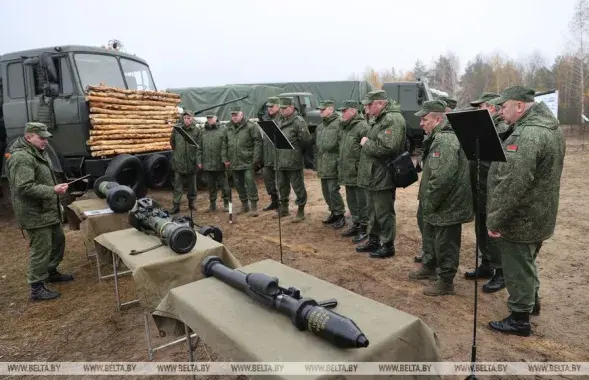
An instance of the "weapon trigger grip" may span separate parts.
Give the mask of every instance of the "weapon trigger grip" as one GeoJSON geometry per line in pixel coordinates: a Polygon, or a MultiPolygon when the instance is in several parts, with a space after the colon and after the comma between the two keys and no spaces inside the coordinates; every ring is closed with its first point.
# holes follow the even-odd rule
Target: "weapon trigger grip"
{"type": "Polygon", "coordinates": [[[338,301],[334,298],[326,300],[319,302],[317,305],[325,308],[330,309],[334,308],[338,306],[338,301]]]}

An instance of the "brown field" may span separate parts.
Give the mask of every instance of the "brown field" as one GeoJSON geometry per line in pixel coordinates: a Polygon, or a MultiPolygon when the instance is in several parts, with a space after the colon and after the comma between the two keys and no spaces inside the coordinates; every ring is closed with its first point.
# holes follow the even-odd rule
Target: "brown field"
{"type": "MultiPolygon", "coordinates": [[[[76,276],[75,282],[51,287],[62,292],[62,297],[51,302],[31,303],[26,279],[28,260],[28,244],[15,224],[6,189],[0,208],[1,245],[0,251],[0,361],[147,361],[147,354],[141,310],[137,307],[117,313],[111,280],[98,282],[94,262],[87,259],[80,232],[66,229],[66,254],[61,269],[76,276]]],[[[285,264],[418,317],[435,330],[440,339],[442,356],[444,361],[469,361],[472,341],[473,283],[464,279],[463,273],[474,268],[474,223],[463,225],[463,242],[455,296],[429,297],[422,295],[421,290],[428,283],[408,280],[407,274],[417,266],[412,260],[419,247],[420,238],[415,217],[417,185],[397,192],[396,206],[397,220],[396,256],[385,260],[371,259],[354,251],[354,245],[330,227],[325,227],[320,221],[327,215],[319,183],[313,171],[306,171],[306,182],[309,198],[306,221],[298,225],[289,223],[292,216],[283,220],[283,248],[285,264]]],[[[586,249],[589,227],[589,149],[581,146],[580,133],[565,127],[568,143],[562,183],[560,208],[555,235],[543,246],[538,261],[540,270],[542,310],[540,317],[532,317],[533,336],[526,338],[502,335],[489,330],[486,323],[506,316],[506,290],[490,295],[479,292],[478,341],[478,361],[589,361],[589,310],[587,306],[589,283],[586,249]]],[[[238,217],[235,224],[229,225],[227,213],[202,214],[208,204],[208,192],[198,193],[196,222],[221,226],[225,245],[244,265],[267,258],[279,260],[277,222],[270,212],[261,211],[268,201],[261,178],[257,178],[260,200],[260,216],[256,218],[238,217]]],[[[156,353],[156,361],[186,361],[186,350],[183,344],[156,353]]],[[[122,298],[134,297],[132,279],[127,276],[120,280],[122,298]]],[[[149,195],[171,207],[171,192],[158,190],[149,195]]],[[[216,355],[200,346],[197,357],[201,360],[217,359],[216,355]]],[[[153,344],[168,342],[154,335],[155,327],[152,323],[153,344]]],[[[291,194],[291,213],[296,210],[291,194]]],[[[185,201],[181,212],[188,212],[185,201]]]]}

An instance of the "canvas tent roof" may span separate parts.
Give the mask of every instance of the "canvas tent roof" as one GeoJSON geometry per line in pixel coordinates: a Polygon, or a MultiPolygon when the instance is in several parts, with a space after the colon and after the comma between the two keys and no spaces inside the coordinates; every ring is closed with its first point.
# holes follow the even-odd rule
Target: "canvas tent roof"
{"type": "Polygon", "coordinates": [[[258,113],[269,97],[276,96],[284,90],[282,88],[263,85],[227,85],[225,86],[205,87],[183,88],[170,88],[165,91],[179,94],[181,97],[180,107],[189,109],[195,112],[215,105],[221,103],[245,96],[248,96],[248,98],[207,111],[195,116],[205,117],[208,114],[215,114],[219,120],[230,120],[230,109],[234,106],[241,106],[245,117],[250,118],[254,118],[258,117],[258,113]]]}

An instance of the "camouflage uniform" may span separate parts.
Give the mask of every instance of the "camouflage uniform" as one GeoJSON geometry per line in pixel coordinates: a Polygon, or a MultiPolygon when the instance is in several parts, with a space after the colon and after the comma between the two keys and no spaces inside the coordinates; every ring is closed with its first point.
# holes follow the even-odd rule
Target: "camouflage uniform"
{"type": "MultiPolygon", "coordinates": [[[[200,135],[199,146],[197,154],[197,165],[202,165],[202,169],[206,179],[209,192],[209,200],[210,202],[209,211],[216,211],[217,190],[220,186],[225,208],[228,211],[228,204],[230,200],[230,192],[225,165],[227,161],[227,131],[225,127],[216,123],[211,125],[207,122],[200,135]]],[[[209,120],[213,116],[208,116],[209,120]]]]}
{"type": "MultiPolygon", "coordinates": [[[[174,205],[172,213],[179,213],[179,206],[183,193],[183,188],[187,186],[187,197],[190,209],[194,209],[194,203],[197,193],[196,179],[197,173],[197,148],[189,144],[178,132],[174,130],[169,141],[172,148],[172,168],[174,172],[173,195],[173,201],[174,205]]],[[[200,139],[201,131],[194,122],[190,126],[186,126],[182,121],[178,126],[184,130],[197,144],[200,139]]],[[[191,111],[185,111],[184,115],[192,115],[191,111]]]]}
{"type": "MultiPolygon", "coordinates": [[[[345,220],[344,216],[345,210],[343,199],[340,193],[340,186],[338,180],[339,133],[340,135],[341,118],[334,112],[331,116],[325,117],[317,127],[316,132],[315,146],[316,150],[315,155],[315,159],[317,170],[317,175],[321,180],[321,185],[324,199],[327,204],[330,214],[328,218],[322,222],[328,224],[333,223],[334,227],[341,228],[345,224],[345,220]]],[[[333,101],[325,100],[319,105],[318,109],[323,110],[329,107],[334,107],[333,101]]]]}
{"type": "MultiPolygon", "coordinates": [[[[409,277],[415,279],[434,278],[436,274],[436,268],[439,267],[439,278],[433,286],[424,289],[424,294],[429,295],[454,294],[454,286],[453,281],[458,268],[461,242],[462,224],[472,221],[473,215],[472,195],[469,180],[468,161],[456,136],[446,118],[435,127],[428,138],[429,144],[427,155],[423,157],[423,171],[418,196],[422,209],[424,242],[433,255],[428,252],[423,256],[422,267],[416,272],[411,273],[409,277]]],[[[420,110],[415,115],[421,117],[431,112],[445,113],[446,105],[442,100],[426,101],[420,110]]]]}
{"type": "MultiPolygon", "coordinates": [[[[367,204],[369,219],[368,231],[369,237],[368,241],[355,249],[359,252],[371,252],[370,257],[388,257],[395,254],[394,242],[396,233],[396,222],[394,204],[396,188],[391,174],[384,161],[395,157],[403,152],[406,135],[406,123],[400,111],[399,105],[389,100],[378,116],[376,116],[366,135],[368,139],[362,147],[358,169],[358,186],[363,187],[367,193],[367,204]]],[[[367,94],[362,104],[369,104],[377,100],[387,100],[384,90],[376,90],[367,94]]]]}
{"type": "MultiPolygon", "coordinates": [[[[342,122],[340,129],[339,143],[338,178],[339,185],[344,185],[346,190],[346,199],[352,218],[352,226],[341,235],[346,236],[358,235],[351,240],[356,244],[363,239],[367,232],[368,219],[367,210],[366,190],[358,185],[358,168],[360,159],[361,149],[360,140],[367,135],[369,129],[368,124],[363,116],[357,113],[355,118],[342,122]]],[[[339,109],[339,111],[344,111],[349,108],[359,109],[359,103],[352,100],[344,101],[344,106],[339,109]]]]}
{"type": "MultiPolygon", "coordinates": [[[[271,140],[263,133],[263,141],[264,179],[265,186],[268,194],[271,198],[271,204],[263,209],[265,211],[273,210],[278,208],[278,191],[276,185],[276,173],[274,168],[275,164],[275,148],[271,140]]],[[[280,123],[280,112],[277,112],[274,116],[264,115],[263,120],[268,121],[273,120],[279,127],[280,123]]],[[[269,97],[267,103],[268,106],[279,105],[279,97],[269,97]]]]}
{"type": "Polygon", "coordinates": [[[448,96],[441,96],[437,99],[444,102],[450,110],[455,110],[457,105],[457,100],[448,96]]]}
{"type": "MultiPolygon", "coordinates": [[[[244,115],[242,120],[237,124],[232,121],[227,124],[227,139],[228,143],[227,154],[230,164],[229,168],[232,172],[236,189],[242,204],[242,208],[241,213],[245,213],[250,212],[250,202],[251,204],[251,212],[250,216],[257,216],[258,191],[254,178],[254,167],[260,166],[263,160],[262,153],[262,138],[260,128],[257,124],[248,120],[244,115]]],[[[241,112],[241,107],[231,107],[231,114],[241,112]]]]}
{"type": "MultiPolygon", "coordinates": [[[[513,125],[513,132],[502,142],[507,162],[493,162],[489,171],[489,195],[487,205],[488,214],[487,227],[489,231],[498,232],[501,236],[496,240],[501,252],[501,260],[507,289],[509,294],[508,305],[511,315],[502,321],[490,322],[490,327],[503,332],[526,336],[531,334],[529,316],[531,312],[539,312],[538,294],[539,282],[536,259],[543,241],[551,237],[554,233],[559,202],[560,184],[566,145],[563,133],[558,121],[544,102],[535,104],[517,121],[513,125]]],[[[527,87],[515,86],[504,90],[500,98],[492,99],[491,104],[501,105],[509,99],[533,104],[535,91],[527,87]]]]}
{"type": "MultiPolygon", "coordinates": [[[[296,197],[295,203],[298,205],[297,217],[292,222],[301,222],[304,218],[304,208],[307,202],[307,193],[304,181],[304,164],[302,151],[313,142],[306,123],[296,110],[288,117],[282,116],[280,126],[282,132],[295,149],[281,149],[277,150],[277,167],[278,183],[280,202],[279,211],[283,217],[289,215],[289,197],[291,190],[291,186],[295,193],[296,197]]],[[[280,98],[280,107],[285,108],[294,105],[293,99],[288,97],[280,98]]]]}
{"type": "MultiPolygon", "coordinates": [[[[61,294],[48,290],[43,283],[47,282],[70,281],[74,278],[70,275],[60,274],[57,269],[63,258],[65,247],[65,237],[61,222],[62,218],[62,209],[59,197],[53,188],[58,184],[47,152],[39,149],[22,137],[18,137],[11,145],[9,151],[11,155],[7,160],[7,176],[10,188],[13,208],[17,223],[27,234],[29,238],[30,255],[28,281],[31,287],[31,297],[35,300],[39,300],[56,298],[61,294]]],[[[52,137],[43,123],[27,123],[25,127],[25,133],[33,133],[43,138],[52,137]]]]}

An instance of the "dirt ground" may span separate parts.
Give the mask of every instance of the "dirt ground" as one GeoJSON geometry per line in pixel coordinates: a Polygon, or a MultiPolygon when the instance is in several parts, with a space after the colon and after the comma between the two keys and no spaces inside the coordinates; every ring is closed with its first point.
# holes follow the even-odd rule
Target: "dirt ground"
{"type": "MultiPolygon", "coordinates": [[[[28,245],[20,230],[16,228],[6,190],[0,208],[0,361],[147,361],[147,354],[141,310],[137,307],[117,313],[112,281],[98,282],[94,262],[87,259],[80,232],[66,229],[66,252],[62,270],[75,275],[75,282],[52,287],[62,292],[62,298],[52,302],[30,303],[27,283],[28,245]]],[[[420,318],[438,334],[444,361],[469,361],[472,341],[474,283],[464,279],[463,273],[474,268],[474,223],[463,225],[463,240],[455,296],[427,297],[420,292],[427,282],[409,280],[407,274],[416,268],[413,258],[418,251],[420,239],[415,216],[417,205],[417,185],[397,192],[396,210],[397,218],[396,256],[385,260],[373,259],[355,252],[353,244],[338,231],[320,223],[327,213],[315,172],[307,171],[305,177],[309,197],[306,222],[291,225],[292,216],[283,220],[283,251],[285,264],[420,318]]],[[[589,146],[581,147],[580,134],[565,127],[568,144],[562,183],[560,208],[555,235],[543,246],[538,261],[540,270],[542,311],[540,316],[532,318],[533,336],[527,338],[502,335],[489,330],[486,323],[507,316],[506,290],[493,294],[480,293],[477,333],[477,357],[479,361],[589,361],[589,310],[587,306],[589,283],[585,250],[589,228],[589,199],[586,195],[589,185],[589,146]]],[[[197,201],[196,221],[220,226],[224,234],[224,244],[244,265],[268,258],[279,260],[277,223],[270,212],[261,212],[258,218],[239,217],[231,226],[226,213],[202,214],[208,203],[208,192],[200,191],[197,201]]],[[[156,361],[186,361],[186,350],[184,344],[156,352],[156,361]]],[[[134,297],[132,279],[126,277],[120,280],[122,297],[134,297]]],[[[155,199],[171,206],[171,193],[166,191],[149,193],[155,199]]],[[[202,361],[218,359],[215,353],[200,347],[197,358],[202,361]]],[[[258,178],[261,210],[268,202],[262,179],[258,178]]],[[[155,325],[151,322],[153,345],[169,341],[155,336],[155,325]]],[[[297,208],[291,199],[291,214],[297,208]]],[[[182,212],[188,212],[184,203],[182,212]]]]}

